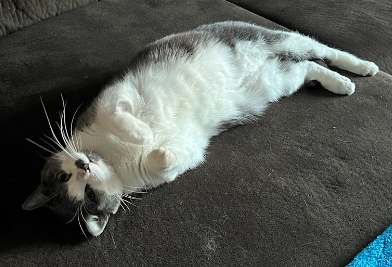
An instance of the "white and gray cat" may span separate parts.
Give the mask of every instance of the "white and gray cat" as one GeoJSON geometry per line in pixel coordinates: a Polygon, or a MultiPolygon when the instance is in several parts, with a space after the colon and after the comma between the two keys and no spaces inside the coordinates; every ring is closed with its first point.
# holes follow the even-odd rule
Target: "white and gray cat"
{"type": "Polygon", "coordinates": [[[45,205],[67,219],[78,218],[93,236],[98,236],[103,232],[110,215],[116,213],[125,196],[140,188],[150,188],[172,181],[181,174],[200,165],[205,159],[205,151],[211,137],[220,133],[226,125],[243,124],[261,115],[269,103],[294,93],[306,82],[316,80],[326,89],[337,94],[351,95],[356,87],[349,79],[312,61],[319,58],[329,65],[361,75],[375,75],[379,69],[374,63],[362,60],[348,53],[330,48],[308,37],[293,32],[275,31],[242,22],[222,22],[203,26],[190,31],[165,37],[149,45],[137,55],[130,65],[128,72],[104,89],[77,121],[75,129],[69,134],[65,126],[65,112],[60,123],[63,146],[53,132],[53,141],[62,149],[48,158],[41,175],[41,183],[22,205],[28,211],[45,205]]]}

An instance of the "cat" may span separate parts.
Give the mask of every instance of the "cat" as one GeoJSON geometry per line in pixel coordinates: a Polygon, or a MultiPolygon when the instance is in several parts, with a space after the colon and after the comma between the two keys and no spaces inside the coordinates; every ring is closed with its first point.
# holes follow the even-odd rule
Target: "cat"
{"type": "Polygon", "coordinates": [[[294,93],[306,82],[317,81],[326,89],[336,94],[349,95],[355,91],[355,85],[347,78],[313,61],[319,59],[330,65],[364,76],[375,75],[379,69],[374,63],[360,59],[346,52],[331,48],[299,33],[273,30],[244,22],[227,21],[204,25],[186,32],[170,35],[150,44],[133,59],[127,72],[106,87],[78,119],[73,130],[66,129],[65,107],[60,121],[61,141],[56,136],[48,119],[53,136],[52,141],[60,148],[57,152],[34,143],[53,153],[46,161],[41,174],[41,183],[33,193],[27,198],[22,207],[26,210],[47,207],[68,220],[76,218],[85,223],[85,227],[91,235],[98,236],[102,233],[111,215],[115,214],[126,197],[141,188],[151,188],[173,181],[181,174],[200,165],[205,159],[205,151],[211,138],[232,125],[250,122],[262,114],[269,104],[294,93]]]}

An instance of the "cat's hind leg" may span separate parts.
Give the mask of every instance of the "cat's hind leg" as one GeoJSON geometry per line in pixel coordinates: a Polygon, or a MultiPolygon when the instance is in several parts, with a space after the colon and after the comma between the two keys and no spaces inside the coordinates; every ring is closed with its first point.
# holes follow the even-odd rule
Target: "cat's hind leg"
{"type": "Polygon", "coordinates": [[[307,36],[298,33],[290,32],[281,32],[281,41],[273,47],[277,54],[282,57],[288,57],[297,61],[317,59],[323,60],[328,65],[336,67],[363,76],[374,76],[379,70],[378,66],[372,62],[361,59],[347,52],[332,48],[325,45],[307,36]]]}
{"type": "Polygon", "coordinates": [[[378,66],[372,62],[361,59],[347,52],[342,51],[328,47],[326,46],[323,59],[327,65],[338,67],[338,68],[349,71],[356,74],[364,76],[374,76],[379,70],[378,66]]]}
{"type": "Polygon", "coordinates": [[[351,95],[355,90],[355,84],[348,78],[339,74],[339,73],[332,71],[314,62],[308,61],[304,61],[304,62],[297,63],[306,70],[305,81],[310,81],[315,80],[321,83],[324,88],[334,93],[344,95],[351,95]]]}

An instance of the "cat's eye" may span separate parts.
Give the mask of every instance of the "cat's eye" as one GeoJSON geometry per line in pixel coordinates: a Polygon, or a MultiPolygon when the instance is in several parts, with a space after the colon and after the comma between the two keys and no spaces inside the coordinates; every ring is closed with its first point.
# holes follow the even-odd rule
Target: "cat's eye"
{"type": "Polygon", "coordinates": [[[67,182],[70,178],[72,176],[64,172],[59,172],[61,173],[57,174],[57,180],[61,182],[67,182]]]}
{"type": "Polygon", "coordinates": [[[88,198],[89,199],[92,201],[95,201],[95,195],[93,191],[90,187],[89,185],[86,185],[85,191],[86,195],[88,198]]]}

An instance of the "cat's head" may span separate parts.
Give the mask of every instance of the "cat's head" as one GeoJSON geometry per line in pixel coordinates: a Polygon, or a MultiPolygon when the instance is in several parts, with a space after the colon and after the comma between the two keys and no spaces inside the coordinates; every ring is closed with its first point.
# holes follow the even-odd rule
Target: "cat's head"
{"type": "Polygon", "coordinates": [[[30,210],[42,207],[46,207],[52,210],[56,214],[69,221],[77,218],[80,222],[84,222],[87,229],[92,235],[97,236],[101,234],[105,227],[111,214],[116,213],[120,205],[122,194],[122,186],[120,180],[111,166],[106,163],[101,157],[92,151],[70,152],[64,150],[55,154],[48,158],[41,173],[41,183],[37,188],[26,200],[23,205],[24,210],[30,210]]]}

